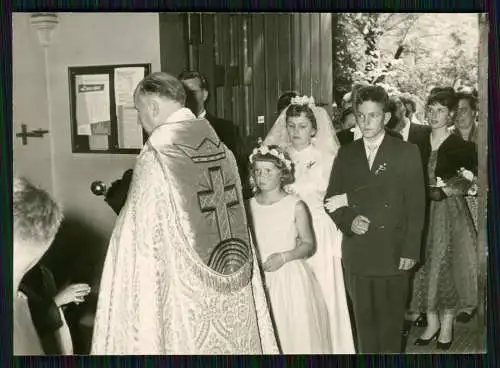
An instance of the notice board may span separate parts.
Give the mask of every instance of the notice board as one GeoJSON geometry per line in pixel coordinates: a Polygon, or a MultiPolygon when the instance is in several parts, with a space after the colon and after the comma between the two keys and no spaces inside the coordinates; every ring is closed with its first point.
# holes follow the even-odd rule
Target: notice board
{"type": "Polygon", "coordinates": [[[99,153],[134,154],[139,153],[147,137],[139,122],[138,114],[135,108],[133,93],[138,83],[151,72],[151,64],[125,64],[117,65],[74,67],[68,67],[70,94],[70,107],[72,143],[72,153],[99,153]]]}

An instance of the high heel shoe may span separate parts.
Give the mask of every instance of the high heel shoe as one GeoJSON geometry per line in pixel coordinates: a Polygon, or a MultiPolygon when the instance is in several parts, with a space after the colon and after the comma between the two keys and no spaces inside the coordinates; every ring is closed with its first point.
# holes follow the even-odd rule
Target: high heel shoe
{"type": "Polygon", "coordinates": [[[453,330],[452,333],[451,340],[449,342],[443,343],[438,340],[436,345],[437,349],[442,350],[449,350],[453,342],[453,330]]]}
{"type": "Polygon", "coordinates": [[[414,345],[419,346],[425,346],[429,344],[432,341],[437,339],[440,333],[440,327],[429,339],[425,339],[419,338],[415,341],[414,345]]]}
{"type": "Polygon", "coordinates": [[[412,324],[417,327],[427,327],[427,318],[426,314],[422,313],[418,316],[418,318],[413,321],[412,324]]]}
{"type": "Polygon", "coordinates": [[[418,327],[427,327],[427,315],[424,313],[416,313],[418,314],[414,314],[405,317],[405,321],[406,325],[408,325],[418,327]],[[416,317],[416,318],[413,317],[417,316],[416,317]]]}
{"type": "Polygon", "coordinates": [[[462,312],[456,317],[456,321],[462,323],[466,323],[470,322],[475,315],[476,311],[475,309],[472,313],[462,312]]]}

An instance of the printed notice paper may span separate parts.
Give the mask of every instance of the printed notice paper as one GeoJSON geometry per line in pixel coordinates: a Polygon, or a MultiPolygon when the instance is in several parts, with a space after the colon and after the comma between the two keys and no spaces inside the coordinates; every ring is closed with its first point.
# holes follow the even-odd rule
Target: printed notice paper
{"type": "Polygon", "coordinates": [[[138,114],[135,109],[134,98],[134,92],[137,85],[144,77],[145,71],[145,67],[125,67],[115,69],[114,76],[115,95],[116,107],[116,112],[118,120],[118,141],[119,147],[127,149],[132,148],[141,148],[143,145],[143,132],[138,120],[138,114]]]}
{"type": "Polygon", "coordinates": [[[127,148],[125,149],[134,148],[142,148],[143,144],[143,135],[142,128],[139,123],[138,118],[138,114],[134,107],[122,106],[117,106],[118,111],[117,115],[118,121],[118,143],[120,148],[127,148]]]}
{"type": "Polygon", "coordinates": [[[92,135],[92,125],[106,123],[111,121],[110,115],[109,74],[98,74],[90,75],[80,75],[76,76],[77,122],[77,135],[92,135]]]}
{"type": "Polygon", "coordinates": [[[117,106],[134,106],[133,94],[137,85],[144,77],[145,71],[144,67],[126,67],[122,68],[116,68],[114,72],[114,78],[115,100],[117,106]]]}

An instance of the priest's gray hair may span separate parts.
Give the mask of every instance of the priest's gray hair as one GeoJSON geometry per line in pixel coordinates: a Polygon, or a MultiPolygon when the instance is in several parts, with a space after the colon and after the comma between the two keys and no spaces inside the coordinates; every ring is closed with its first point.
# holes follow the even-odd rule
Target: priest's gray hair
{"type": "Polygon", "coordinates": [[[186,93],[183,85],[181,81],[175,77],[164,72],[154,72],[145,77],[137,86],[134,94],[147,95],[156,95],[179,103],[184,106],[186,98],[186,93]]]}
{"type": "Polygon", "coordinates": [[[46,191],[36,187],[24,178],[14,178],[13,185],[13,213],[14,239],[18,239],[41,245],[46,245],[52,241],[58,230],[63,218],[63,213],[61,208],[46,191]]]}

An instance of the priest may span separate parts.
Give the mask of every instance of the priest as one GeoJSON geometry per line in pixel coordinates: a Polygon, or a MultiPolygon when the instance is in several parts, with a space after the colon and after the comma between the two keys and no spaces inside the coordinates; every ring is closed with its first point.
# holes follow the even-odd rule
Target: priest
{"type": "Polygon", "coordinates": [[[103,270],[95,321],[91,353],[99,355],[232,354],[272,354],[279,353],[268,309],[256,256],[249,234],[242,199],[241,184],[234,156],[221,141],[206,119],[197,119],[189,109],[183,107],[186,96],[182,83],[174,77],[159,71],[148,76],[137,86],[134,97],[142,126],[150,136],[137,159],[127,200],[118,217],[110,242],[103,270]]]}

